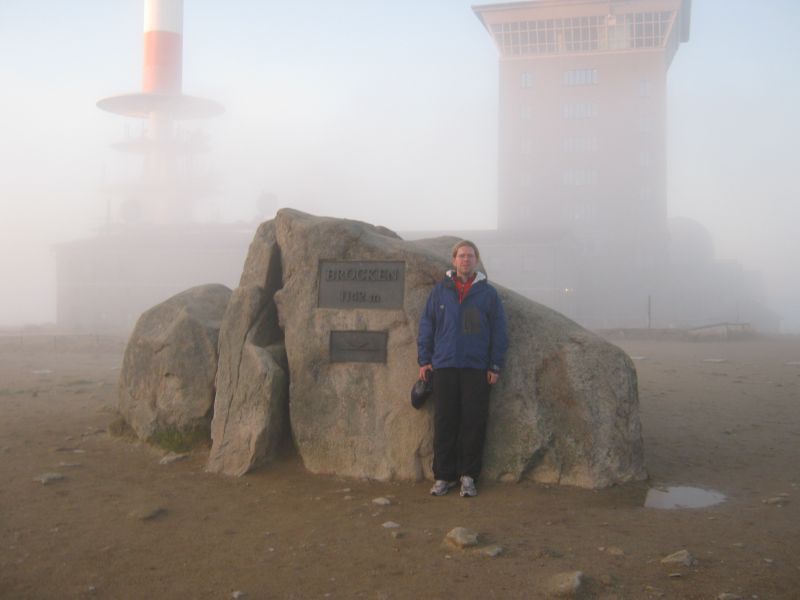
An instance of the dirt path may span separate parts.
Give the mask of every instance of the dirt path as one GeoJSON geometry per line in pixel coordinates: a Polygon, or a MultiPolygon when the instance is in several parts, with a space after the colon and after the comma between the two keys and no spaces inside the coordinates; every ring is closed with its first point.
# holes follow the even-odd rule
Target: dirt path
{"type": "Polygon", "coordinates": [[[761,600],[800,598],[800,469],[796,452],[800,438],[800,363],[800,339],[718,343],[617,341],[637,362],[649,482],[597,491],[527,484],[482,484],[478,498],[429,497],[428,482],[389,484],[308,475],[294,458],[237,480],[204,473],[205,451],[170,465],[160,465],[161,451],[108,436],[104,430],[112,419],[122,340],[2,337],[0,347],[0,599],[106,598],[111,599],[172,598],[227,599],[239,590],[247,598],[417,599],[422,598],[545,598],[548,577],[560,572],[580,570],[587,576],[587,597],[601,599],[680,598],[714,599],[723,591],[761,600]],[[662,510],[642,507],[650,485],[685,485],[713,489],[728,496],[724,503],[704,509],[662,510]],[[505,551],[495,559],[442,547],[444,535],[458,525],[479,531],[482,545],[499,544],[505,551]],[[665,567],[659,559],[679,549],[688,549],[698,560],[693,567],[665,567]],[[60,472],[66,479],[44,485],[33,479],[46,472],[60,472]],[[782,495],[785,506],[762,502],[782,495]],[[390,498],[388,507],[372,503],[376,497],[390,498]],[[156,508],[162,511],[150,520],[141,517],[156,508]],[[395,530],[382,527],[387,520],[400,524],[395,530]]]}

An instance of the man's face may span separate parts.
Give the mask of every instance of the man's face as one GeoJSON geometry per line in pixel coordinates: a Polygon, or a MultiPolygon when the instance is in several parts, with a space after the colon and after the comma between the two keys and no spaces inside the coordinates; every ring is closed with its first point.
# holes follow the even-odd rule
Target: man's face
{"type": "Polygon", "coordinates": [[[458,248],[458,249],[452,263],[456,271],[457,276],[461,278],[469,278],[475,273],[478,261],[475,251],[471,246],[466,245],[458,248]]]}

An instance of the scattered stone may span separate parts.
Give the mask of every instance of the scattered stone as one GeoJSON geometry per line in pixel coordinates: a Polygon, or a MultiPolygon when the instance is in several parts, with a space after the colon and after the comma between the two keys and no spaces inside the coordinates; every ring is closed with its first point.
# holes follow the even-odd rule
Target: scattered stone
{"type": "Polygon", "coordinates": [[[392,521],[387,521],[382,524],[382,527],[389,529],[399,528],[401,526],[397,523],[392,521]]]}
{"type": "Polygon", "coordinates": [[[347,495],[342,498],[345,500],[353,500],[355,496],[347,495]]]}
{"type": "Polygon", "coordinates": [[[58,463],[58,467],[63,468],[76,468],[84,466],[80,463],[70,463],[62,461],[58,463]]]}
{"type": "Polygon", "coordinates": [[[97,589],[95,585],[89,585],[87,588],[87,592],[92,595],[96,594],[97,593],[97,589]]]}
{"type": "Polygon", "coordinates": [[[66,478],[63,474],[55,472],[47,472],[39,475],[35,477],[33,481],[39,482],[45,485],[59,481],[65,480],[66,478]]]}
{"type": "Polygon", "coordinates": [[[682,577],[682,573],[678,572],[668,573],[668,577],[673,579],[682,577]]]}
{"type": "Polygon", "coordinates": [[[764,558],[763,561],[768,565],[772,565],[774,562],[774,560],[769,558],[764,558]]]}
{"type": "Polygon", "coordinates": [[[246,594],[244,592],[240,591],[236,590],[238,591],[234,591],[231,595],[232,600],[240,600],[246,598],[246,594]]]}
{"type": "Polygon", "coordinates": [[[624,550],[619,547],[615,546],[610,546],[605,549],[605,552],[613,556],[617,556],[620,557],[625,556],[625,554],[624,550]]]}
{"type": "Polygon", "coordinates": [[[762,500],[763,504],[781,507],[789,503],[789,499],[784,496],[777,496],[762,500]]]}
{"type": "Polygon", "coordinates": [[[351,488],[347,487],[349,488],[343,488],[339,490],[338,491],[342,493],[349,493],[352,491],[351,488]]]}
{"type": "Polygon", "coordinates": [[[684,549],[673,553],[661,559],[661,564],[670,565],[678,564],[689,567],[693,565],[697,562],[693,555],[684,549]]]}
{"type": "Polygon", "coordinates": [[[447,545],[460,549],[462,549],[478,545],[478,533],[463,527],[456,527],[447,534],[444,541],[447,545]]]}
{"type": "Polygon", "coordinates": [[[737,543],[733,543],[732,546],[738,548],[744,548],[745,546],[745,544],[740,542],[735,542],[737,543]]]}
{"type": "Polygon", "coordinates": [[[163,515],[167,512],[165,508],[158,506],[143,506],[130,512],[128,516],[133,519],[144,521],[153,520],[163,515]]]}
{"type": "Polygon", "coordinates": [[[739,595],[731,593],[721,593],[717,595],[717,600],[743,600],[743,597],[739,595]]]}
{"type": "Polygon", "coordinates": [[[498,545],[493,545],[480,548],[475,550],[475,553],[481,556],[492,558],[495,558],[500,555],[504,552],[504,548],[498,545]]]}
{"type": "Polygon", "coordinates": [[[584,580],[584,574],[580,571],[567,572],[561,573],[552,576],[548,581],[547,588],[552,596],[563,598],[576,598],[582,591],[584,580]]]}
{"type": "Polygon", "coordinates": [[[372,500],[372,503],[377,505],[386,506],[390,505],[391,501],[387,498],[383,497],[379,497],[372,500]]]}
{"type": "Polygon", "coordinates": [[[171,452],[166,455],[160,459],[159,464],[166,465],[183,460],[189,457],[189,453],[179,453],[171,452]]]}
{"type": "Polygon", "coordinates": [[[602,585],[608,587],[612,586],[614,583],[612,576],[608,574],[604,574],[600,576],[599,580],[602,585]]]}
{"type": "Polygon", "coordinates": [[[403,532],[397,531],[393,531],[392,530],[391,535],[394,539],[399,539],[403,537],[405,537],[404,536],[403,532]]]}

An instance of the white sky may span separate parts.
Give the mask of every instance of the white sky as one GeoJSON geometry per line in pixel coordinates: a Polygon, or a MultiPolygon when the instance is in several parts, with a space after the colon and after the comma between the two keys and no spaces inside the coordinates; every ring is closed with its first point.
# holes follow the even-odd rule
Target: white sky
{"type": "MultiPolygon", "coordinates": [[[[184,92],[218,100],[226,106],[226,115],[199,125],[209,136],[212,151],[204,160],[216,178],[220,194],[201,209],[206,219],[252,220],[261,191],[276,193],[280,204],[315,213],[363,219],[396,229],[491,228],[496,222],[497,51],[465,0],[407,0],[393,3],[370,0],[295,0],[288,2],[184,0],[184,92]]],[[[137,159],[108,148],[138,123],[97,110],[95,102],[102,97],[140,90],[143,1],[139,0],[0,0],[0,214],[0,326],[53,320],[55,278],[50,244],[87,235],[104,222],[109,195],[102,188],[134,173],[137,159]]],[[[763,270],[772,306],[786,317],[786,330],[800,331],[798,167],[800,84],[800,4],[793,0],[693,0],[691,41],[679,49],[669,76],[669,213],[702,221],[714,238],[718,257],[739,260],[746,268],[763,270]]]]}

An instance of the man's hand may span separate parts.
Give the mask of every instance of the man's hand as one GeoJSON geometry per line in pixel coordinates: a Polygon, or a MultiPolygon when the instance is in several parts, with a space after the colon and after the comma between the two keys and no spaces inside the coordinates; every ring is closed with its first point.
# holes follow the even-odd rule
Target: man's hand
{"type": "Polygon", "coordinates": [[[499,379],[499,373],[497,373],[493,371],[487,371],[487,380],[490,385],[494,385],[499,379]]]}
{"type": "Polygon", "coordinates": [[[419,379],[421,380],[428,381],[429,374],[432,370],[432,365],[430,364],[420,366],[419,371],[419,379]]]}

